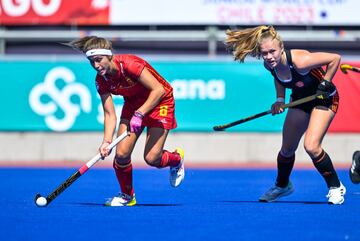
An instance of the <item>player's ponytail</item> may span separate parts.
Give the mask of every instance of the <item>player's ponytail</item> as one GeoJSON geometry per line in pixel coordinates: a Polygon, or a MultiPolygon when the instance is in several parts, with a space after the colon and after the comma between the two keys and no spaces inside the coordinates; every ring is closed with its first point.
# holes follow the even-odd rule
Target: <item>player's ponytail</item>
{"type": "Polygon", "coordinates": [[[67,45],[81,52],[85,53],[89,50],[94,49],[106,49],[111,50],[112,48],[112,43],[108,40],[107,39],[95,36],[86,36],[79,39],[76,39],[66,44],[67,45]]]}
{"type": "Polygon", "coordinates": [[[266,38],[270,37],[273,39],[277,39],[283,48],[283,43],[279,35],[273,26],[266,26],[262,25],[254,28],[249,28],[241,30],[227,30],[226,33],[227,36],[225,42],[226,47],[231,51],[233,55],[235,60],[239,60],[240,62],[244,62],[245,58],[249,55],[253,57],[260,58],[261,55],[259,46],[261,41],[266,38]]]}

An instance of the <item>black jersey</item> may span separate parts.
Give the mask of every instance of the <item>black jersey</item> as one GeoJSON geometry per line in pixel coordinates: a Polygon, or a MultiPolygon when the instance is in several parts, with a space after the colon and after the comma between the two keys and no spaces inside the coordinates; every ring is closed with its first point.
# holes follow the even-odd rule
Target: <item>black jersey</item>
{"type": "MultiPolygon", "coordinates": [[[[291,54],[290,50],[285,50],[288,65],[289,65],[291,73],[291,79],[287,80],[280,80],[277,75],[274,69],[269,70],[277,82],[284,87],[292,90],[291,98],[293,102],[294,101],[315,94],[317,90],[319,84],[323,79],[325,73],[322,68],[315,68],[311,70],[306,74],[301,74],[297,72],[293,65],[291,54]]],[[[300,105],[293,108],[302,110],[310,114],[312,110],[315,106],[323,106],[329,108],[336,113],[337,112],[339,99],[338,92],[332,98],[323,100],[319,99],[314,100],[300,105]]]]}
{"type": "Polygon", "coordinates": [[[298,73],[294,67],[292,62],[292,58],[290,50],[285,50],[287,60],[291,73],[291,79],[285,82],[279,79],[274,69],[269,70],[277,82],[281,85],[292,90],[292,96],[293,100],[295,100],[309,96],[315,94],[317,90],[318,84],[322,81],[324,76],[324,72],[321,68],[317,68],[313,69],[307,74],[302,74],[298,73]]]}

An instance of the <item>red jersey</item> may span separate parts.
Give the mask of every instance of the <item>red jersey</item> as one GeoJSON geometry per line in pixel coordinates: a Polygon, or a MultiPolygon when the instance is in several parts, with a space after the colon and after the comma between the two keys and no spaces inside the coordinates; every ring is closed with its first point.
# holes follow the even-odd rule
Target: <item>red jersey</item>
{"type": "Polygon", "coordinates": [[[145,101],[150,93],[151,92],[138,82],[138,79],[145,66],[153,75],[163,86],[166,92],[166,93],[163,99],[167,96],[172,96],[173,90],[170,84],[148,63],[144,60],[136,56],[132,55],[123,55],[115,55],[113,60],[116,64],[119,70],[117,76],[113,76],[105,78],[98,74],[96,77],[96,86],[97,90],[100,95],[108,93],[115,95],[120,95],[124,96],[125,101],[136,102],[140,107],[145,101]]]}
{"type": "Polygon", "coordinates": [[[174,115],[174,104],[173,89],[169,83],[148,63],[144,60],[134,55],[123,54],[119,55],[114,55],[112,61],[114,61],[119,70],[116,76],[105,77],[97,74],[96,79],[96,86],[97,90],[100,95],[110,93],[114,95],[122,95],[124,98],[124,105],[121,117],[126,119],[130,119],[134,111],[138,109],[148,98],[150,91],[143,86],[138,80],[145,66],[149,72],[156,78],[159,83],[161,83],[166,92],[159,104],[149,113],[145,117],[143,122],[145,126],[158,126],[150,123],[154,121],[163,123],[166,128],[164,129],[172,129],[176,127],[176,123],[174,115]],[[155,119],[150,122],[149,118],[155,119]]]}

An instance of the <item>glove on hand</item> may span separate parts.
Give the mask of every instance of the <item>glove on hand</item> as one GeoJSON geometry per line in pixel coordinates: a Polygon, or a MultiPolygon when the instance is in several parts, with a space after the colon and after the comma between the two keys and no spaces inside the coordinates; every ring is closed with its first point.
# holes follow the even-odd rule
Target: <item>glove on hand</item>
{"type": "Polygon", "coordinates": [[[133,116],[130,121],[130,131],[132,132],[136,132],[134,133],[141,131],[142,126],[142,122],[144,115],[138,111],[135,111],[135,112],[133,116]]]}
{"type": "Polygon", "coordinates": [[[318,86],[317,94],[321,94],[325,100],[326,99],[332,97],[336,92],[337,91],[335,86],[332,82],[325,80],[323,80],[318,86]]]}

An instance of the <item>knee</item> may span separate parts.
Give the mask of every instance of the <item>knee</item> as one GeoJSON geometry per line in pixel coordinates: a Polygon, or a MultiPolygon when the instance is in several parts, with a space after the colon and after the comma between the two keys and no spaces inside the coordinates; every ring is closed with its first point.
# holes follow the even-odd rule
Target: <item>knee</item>
{"type": "Polygon", "coordinates": [[[115,168],[115,164],[120,165],[120,166],[129,164],[131,161],[130,153],[125,151],[117,150],[114,158],[114,166],[115,168]]]}
{"type": "Polygon", "coordinates": [[[161,155],[158,153],[150,152],[145,155],[144,154],[144,159],[146,163],[150,166],[155,167],[160,167],[161,165],[161,155]]]}
{"type": "Polygon", "coordinates": [[[320,154],[322,150],[319,144],[316,143],[311,141],[305,141],[304,144],[304,148],[307,153],[312,157],[316,157],[316,156],[320,155],[320,154]]]}
{"type": "Polygon", "coordinates": [[[290,149],[286,148],[282,148],[279,153],[281,156],[286,157],[291,157],[295,155],[295,150],[290,149]]]}

